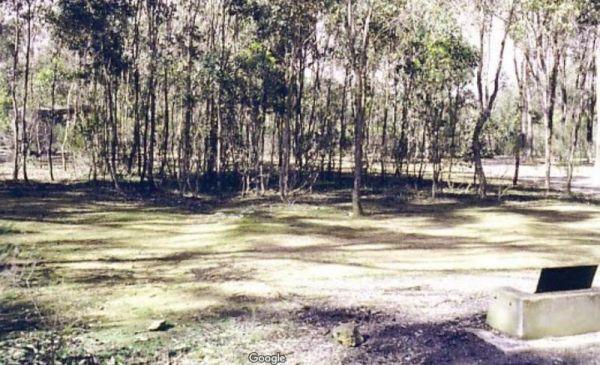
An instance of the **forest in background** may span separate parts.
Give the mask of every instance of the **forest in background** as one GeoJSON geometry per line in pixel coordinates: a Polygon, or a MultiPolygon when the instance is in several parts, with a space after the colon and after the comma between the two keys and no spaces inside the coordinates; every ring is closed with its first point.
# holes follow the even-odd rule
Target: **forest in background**
{"type": "Polygon", "coordinates": [[[549,190],[553,163],[568,166],[566,191],[570,191],[575,165],[595,162],[600,170],[599,82],[599,1],[578,0],[451,1],[433,0],[305,0],[111,0],[5,0],[0,8],[0,158],[10,162],[13,180],[28,181],[28,166],[34,161],[46,161],[49,179],[53,179],[55,170],[84,159],[89,180],[109,179],[119,192],[124,182],[136,181],[150,189],[173,188],[182,194],[223,191],[261,194],[274,187],[285,201],[294,192],[309,190],[318,180],[340,180],[344,172],[353,171],[353,213],[362,214],[360,198],[366,175],[372,174],[383,181],[403,177],[422,180],[429,170],[433,193],[452,178],[452,167],[461,162],[472,164],[478,194],[485,197],[487,183],[481,159],[501,155],[513,155],[515,166],[513,183],[517,185],[520,162],[541,160],[545,165],[545,188],[549,190]]]}
{"type": "Polygon", "coordinates": [[[510,287],[528,294],[537,291],[540,270],[600,263],[600,0],[0,0],[0,364],[249,364],[251,354],[283,355],[290,364],[591,364],[600,360],[599,333],[521,342],[488,326],[486,312],[497,296],[494,287],[510,287]]]}

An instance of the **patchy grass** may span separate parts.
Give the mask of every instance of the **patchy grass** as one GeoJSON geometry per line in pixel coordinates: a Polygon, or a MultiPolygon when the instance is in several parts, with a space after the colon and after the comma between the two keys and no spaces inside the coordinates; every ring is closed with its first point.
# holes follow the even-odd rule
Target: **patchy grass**
{"type": "MultiPolygon", "coordinates": [[[[479,318],[490,290],[499,285],[512,285],[531,290],[535,284],[535,271],[541,267],[596,262],[600,259],[600,205],[556,200],[535,200],[475,203],[459,195],[443,197],[437,200],[399,198],[398,194],[370,196],[366,201],[367,217],[351,218],[347,201],[336,192],[300,199],[291,206],[272,199],[236,199],[215,205],[201,202],[194,208],[126,200],[105,196],[91,196],[75,188],[18,196],[1,193],[0,245],[18,245],[25,254],[12,263],[25,266],[35,261],[28,283],[0,293],[3,310],[0,314],[0,340],[9,341],[46,330],[73,328],[77,346],[104,359],[127,362],[134,357],[149,362],[184,359],[207,363],[247,363],[246,356],[251,351],[286,352],[293,363],[335,363],[369,357],[360,350],[346,350],[326,340],[329,327],[348,317],[362,319],[368,329],[375,317],[360,314],[364,309],[413,326],[428,323],[427,331],[435,332],[433,322],[454,329],[456,317],[479,318]],[[42,319],[32,322],[31,318],[8,325],[6,317],[22,315],[16,301],[36,303],[42,319]],[[146,332],[150,321],[164,318],[176,324],[169,332],[146,332]]],[[[424,354],[395,353],[400,358],[432,360],[424,354]]]]}

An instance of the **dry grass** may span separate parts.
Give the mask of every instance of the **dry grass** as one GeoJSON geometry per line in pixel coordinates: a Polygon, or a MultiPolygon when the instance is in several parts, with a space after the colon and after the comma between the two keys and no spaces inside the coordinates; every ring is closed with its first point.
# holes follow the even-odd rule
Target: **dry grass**
{"type": "Polygon", "coordinates": [[[16,196],[2,191],[0,218],[0,244],[16,244],[38,265],[29,287],[17,287],[2,293],[2,303],[33,297],[47,313],[58,313],[62,323],[85,329],[78,335],[87,350],[95,352],[119,348],[148,347],[150,352],[190,340],[185,357],[219,364],[223,358],[233,363],[245,363],[245,355],[252,350],[281,350],[300,363],[337,363],[349,354],[324,339],[314,339],[316,333],[341,318],[329,313],[333,322],[314,323],[310,329],[296,313],[307,307],[339,311],[366,308],[376,313],[395,313],[408,323],[441,322],[457,317],[481,315],[486,297],[495,286],[510,285],[532,290],[537,268],[600,261],[600,209],[599,205],[553,200],[516,201],[501,203],[473,203],[458,196],[436,200],[418,199],[408,200],[385,196],[370,196],[366,205],[369,215],[361,219],[350,218],[346,202],[332,193],[286,205],[269,198],[254,200],[235,199],[219,207],[208,203],[195,210],[105,197],[90,198],[83,190],[69,189],[16,196]],[[152,319],[166,318],[178,325],[166,334],[142,333],[152,319]]]}

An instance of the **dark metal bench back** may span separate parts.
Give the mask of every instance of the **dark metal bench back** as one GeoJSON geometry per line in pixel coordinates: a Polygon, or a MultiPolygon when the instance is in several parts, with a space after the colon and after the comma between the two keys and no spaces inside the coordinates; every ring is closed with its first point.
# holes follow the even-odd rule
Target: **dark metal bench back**
{"type": "Polygon", "coordinates": [[[596,266],[580,266],[556,268],[546,268],[542,269],[537,286],[536,293],[540,293],[561,291],[585,289],[591,288],[597,268],[597,264],[596,266]]]}

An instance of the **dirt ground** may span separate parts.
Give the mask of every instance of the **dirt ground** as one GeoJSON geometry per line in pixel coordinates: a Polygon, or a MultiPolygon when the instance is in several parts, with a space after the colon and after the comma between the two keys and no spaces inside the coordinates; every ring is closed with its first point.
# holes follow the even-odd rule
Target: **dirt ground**
{"type": "Polygon", "coordinates": [[[380,191],[369,191],[365,200],[366,218],[349,217],[349,191],[342,189],[298,197],[290,204],[282,204],[276,196],[218,199],[210,197],[197,198],[116,196],[106,187],[81,183],[68,185],[32,184],[26,187],[0,183],[0,245],[19,247],[19,252],[0,271],[3,277],[0,299],[0,363],[43,363],[51,356],[76,364],[117,363],[250,364],[248,354],[285,354],[287,364],[600,364],[600,338],[527,345],[507,354],[474,334],[479,330],[492,332],[485,324],[485,309],[494,289],[506,285],[533,292],[540,267],[596,262],[600,259],[600,204],[592,194],[568,198],[559,194],[548,196],[529,189],[508,192],[500,199],[477,200],[469,195],[447,192],[432,201],[425,192],[411,190],[409,186],[390,186],[380,191]],[[333,342],[330,330],[339,324],[354,321],[367,341],[354,349],[333,342]],[[152,320],[166,319],[172,327],[165,331],[151,332],[146,329],[152,320]]]}

